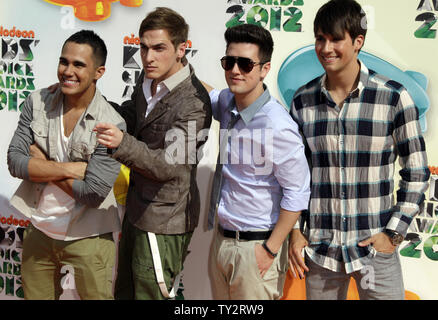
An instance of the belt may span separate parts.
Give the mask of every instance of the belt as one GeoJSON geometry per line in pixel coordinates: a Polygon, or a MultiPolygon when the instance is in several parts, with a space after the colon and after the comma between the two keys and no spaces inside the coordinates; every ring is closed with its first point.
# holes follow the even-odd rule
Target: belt
{"type": "Polygon", "coordinates": [[[237,240],[265,240],[269,238],[272,232],[272,230],[268,231],[235,231],[227,230],[223,229],[220,225],[218,225],[218,229],[221,234],[225,237],[229,238],[233,238],[237,240]]]}

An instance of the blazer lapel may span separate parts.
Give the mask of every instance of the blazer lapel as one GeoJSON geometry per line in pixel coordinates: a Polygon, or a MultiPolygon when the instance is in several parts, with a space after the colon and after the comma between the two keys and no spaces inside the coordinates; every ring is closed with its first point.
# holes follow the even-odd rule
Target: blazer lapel
{"type": "MultiPolygon", "coordinates": [[[[179,84],[170,92],[165,95],[155,106],[153,110],[149,113],[145,120],[140,123],[139,132],[146,126],[153,122],[164,114],[169,110],[177,106],[180,98],[180,93],[191,88],[187,86],[191,83],[191,75],[186,79],[179,84]]],[[[146,100],[144,96],[143,90],[140,90],[141,100],[145,108],[142,113],[142,120],[144,117],[147,106],[146,100]]]]}
{"type": "Polygon", "coordinates": [[[161,116],[168,110],[169,106],[169,105],[161,100],[155,105],[153,109],[148,115],[146,118],[144,123],[143,126],[147,126],[149,124],[154,121],[161,116]]]}

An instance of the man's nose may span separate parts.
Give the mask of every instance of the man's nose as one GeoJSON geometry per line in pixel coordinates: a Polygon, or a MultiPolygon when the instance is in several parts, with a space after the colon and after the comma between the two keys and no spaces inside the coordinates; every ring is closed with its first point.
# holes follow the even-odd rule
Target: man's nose
{"type": "Polygon", "coordinates": [[[322,48],[323,52],[331,52],[333,49],[333,42],[329,40],[326,40],[324,43],[322,48]]]}
{"type": "Polygon", "coordinates": [[[63,74],[64,72],[64,74],[69,75],[73,74],[73,66],[71,64],[67,64],[65,67],[63,74]]]}

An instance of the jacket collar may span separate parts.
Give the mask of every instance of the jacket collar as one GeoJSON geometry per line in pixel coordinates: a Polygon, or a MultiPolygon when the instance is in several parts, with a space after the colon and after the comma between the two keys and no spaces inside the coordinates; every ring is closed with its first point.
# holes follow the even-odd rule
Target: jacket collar
{"type": "MultiPolygon", "coordinates": [[[[106,102],[106,100],[102,95],[98,89],[96,87],[96,90],[92,100],[91,101],[85,111],[85,113],[83,118],[86,119],[90,117],[94,120],[98,118],[99,110],[101,106],[101,104],[106,102]]],[[[63,100],[64,96],[60,88],[58,88],[55,93],[54,95],[55,95],[52,101],[50,112],[57,110],[59,106],[60,107],[63,102],[63,100]]]]}

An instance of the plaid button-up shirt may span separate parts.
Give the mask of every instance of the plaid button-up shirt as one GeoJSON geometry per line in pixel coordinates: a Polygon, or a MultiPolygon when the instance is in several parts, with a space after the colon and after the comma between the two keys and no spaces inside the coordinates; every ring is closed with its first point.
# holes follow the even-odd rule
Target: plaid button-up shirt
{"type": "Polygon", "coordinates": [[[405,236],[410,223],[419,210],[419,206],[424,200],[424,193],[428,186],[429,172],[424,142],[418,120],[418,110],[405,88],[400,84],[377,74],[361,63],[360,79],[357,87],[346,99],[341,109],[334,102],[325,86],[326,74],[315,79],[298,90],[294,97],[290,113],[299,126],[305,142],[312,174],[311,198],[308,212],[301,217],[306,221],[303,231],[309,242],[306,252],[313,261],[325,268],[338,272],[344,270],[349,273],[359,270],[373,258],[376,251],[372,246],[359,247],[358,243],[387,228],[398,232],[405,236]],[[399,187],[395,201],[393,193],[395,160],[398,156],[401,168],[399,187]]]}

